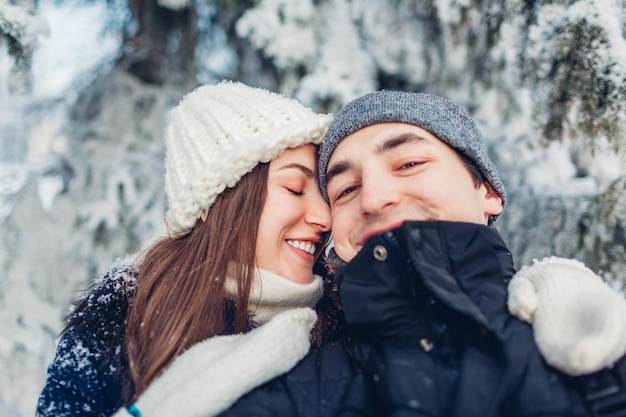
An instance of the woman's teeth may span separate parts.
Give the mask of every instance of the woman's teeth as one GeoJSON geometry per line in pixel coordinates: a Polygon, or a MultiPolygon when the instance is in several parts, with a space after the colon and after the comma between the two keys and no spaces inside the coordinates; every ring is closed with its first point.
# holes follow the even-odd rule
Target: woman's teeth
{"type": "Polygon", "coordinates": [[[309,242],[305,242],[294,240],[287,240],[287,243],[294,247],[305,251],[309,253],[310,254],[314,254],[315,252],[315,246],[313,243],[309,242]]]}

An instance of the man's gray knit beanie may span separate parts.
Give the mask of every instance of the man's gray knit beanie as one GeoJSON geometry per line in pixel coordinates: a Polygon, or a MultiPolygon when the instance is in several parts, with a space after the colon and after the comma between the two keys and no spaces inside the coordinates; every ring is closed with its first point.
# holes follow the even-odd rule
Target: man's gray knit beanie
{"type": "MultiPolygon", "coordinates": [[[[329,160],[337,145],[347,136],[367,126],[388,122],[400,122],[414,125],[423,128],[445,143],[463,153],[475,163],[485,178],[502,198],[504,207],[506,200],[506,191],[495,166],[489,158],[485,142],[474,121],[464,109],[445,99],[430,94],[384,90],[365,95],[354,100],[337,112],[320,148],[319,167],[320,188],[324,197],[328,202],[326,183],[326,172],[329,160]]],[[[492,225],[499,216],[489,218],[489,224],[492,225]]]]}

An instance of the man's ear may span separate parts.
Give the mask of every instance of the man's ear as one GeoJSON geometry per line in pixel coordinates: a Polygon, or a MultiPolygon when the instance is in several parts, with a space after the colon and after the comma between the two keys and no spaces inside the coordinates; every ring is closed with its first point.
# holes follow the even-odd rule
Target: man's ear
{"type": "Polygon", "coordinates": [[[208,210],[204,209],[201,213],[201,216],[200,217],[203,222],[205,222],[207,218],[208,214],[208,210]]]}
{"type": "Polygon", "coordinates": [[[485,215],[487,218],[492,215],[498,215],[502,213],[503,209],[503,203],[502,198],[488,182],[484,182],[485,192],[483,206],[485,215]]]}

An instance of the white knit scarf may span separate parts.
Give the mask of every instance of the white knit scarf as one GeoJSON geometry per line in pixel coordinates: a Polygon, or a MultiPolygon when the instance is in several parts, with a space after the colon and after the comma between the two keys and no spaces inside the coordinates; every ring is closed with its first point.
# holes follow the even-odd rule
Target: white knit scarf
{"type": "MultiPolygon", "coordinates": [[[[180,355],[162,375],[155,379],[132,407],[146,417],[210,417],[215,416],[227,409],[244,394],[264,383],[288,371],[307,354],[310,347],[310,332],[317,318],[316,313],[311,309],[323,295],[322,277],[316,276],[309,284],[298,284],[272,272],[257,268],[251,288],[250,301],[250,312],[254,321],[262,325],[246,333],[211,337],[194,345],[180,355]]],[[[232,298],[237,291],[237,281],[232,267],[225,285],[226,296],[232,298]]],[[[120,408],[113,417],[128,417],[133,415],[129,409],[120,408]]]]}
{"type": "MultiPolygon", "coordinates": [[[[277,314],[286,310],[302,307],[314,307],[323,295],[323,279],[319,276],[314,274],[312,283],[303,284],[297,283],[275,273],[257,267],[251,287],[249,310],[255,323],[264,324],[277,314]]],[[[233,299],[237,292],[237,281],[231,272],[226,280],[225,286],[226,296],[233,299]]]]}

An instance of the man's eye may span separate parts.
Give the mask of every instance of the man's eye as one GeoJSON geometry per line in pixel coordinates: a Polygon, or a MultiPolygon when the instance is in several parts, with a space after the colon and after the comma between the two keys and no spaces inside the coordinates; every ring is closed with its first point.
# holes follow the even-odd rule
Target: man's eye
{"type": "Polygon", "coordinates": [[[358,187],[356,186],[350,186],[345,189],[338,194],[337,199],[338,200],[342,198],[347,196],[358,189],[358,187]]]}
{"type": "Polygon", "coordinates": [[[406,163],[401,166],[400,169],[407,169],[422,164],[422,162],[412,161],[407,163],[406,163]]]}
{"type": "Polygon", "coordinates": [[[302,196],[304,195],[304,191],[300,191],[296,190],[286,187],[287,190],[292,194],[298,196],[302,196]]]}

